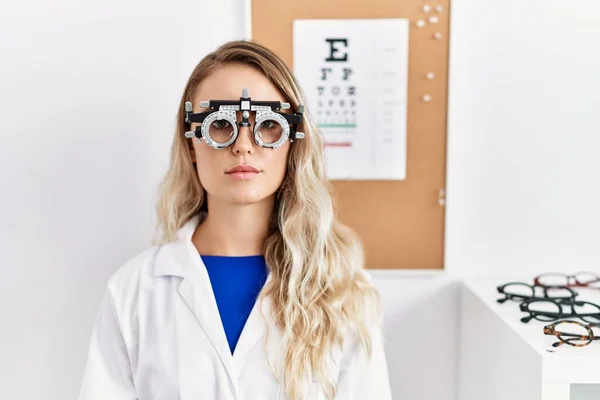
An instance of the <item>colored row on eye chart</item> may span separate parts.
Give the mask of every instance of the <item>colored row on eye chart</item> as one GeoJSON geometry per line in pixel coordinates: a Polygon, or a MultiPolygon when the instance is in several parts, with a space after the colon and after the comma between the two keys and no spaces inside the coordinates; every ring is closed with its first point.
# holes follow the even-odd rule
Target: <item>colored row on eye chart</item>
{"type": "Polygon", "coordinates": [[[406,150],[409,20],[401,18],[386,19],[318,20],[294,20],[293,37],[294,72],[307,97],[307,110],[315,121],[324,137],[328,177],[332,179],[389,180],[402,180],[406,178],[406,150]]]}

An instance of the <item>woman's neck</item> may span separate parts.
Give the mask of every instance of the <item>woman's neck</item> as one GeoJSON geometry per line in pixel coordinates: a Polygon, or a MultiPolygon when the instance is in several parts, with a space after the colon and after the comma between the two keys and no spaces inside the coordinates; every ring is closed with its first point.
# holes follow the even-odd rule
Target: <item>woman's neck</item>
{"type": "Polygon", "coordinates": [[[263,254],[264,245],[269,229],[269,222],[273,212],[274,196],[255,203],[242,205],[229,203],[219,200],[209,201],[208,206],[209,211],[204,220],[196,229],[191,240],[198,251],[202,255],[243,256],[263,254]]]}

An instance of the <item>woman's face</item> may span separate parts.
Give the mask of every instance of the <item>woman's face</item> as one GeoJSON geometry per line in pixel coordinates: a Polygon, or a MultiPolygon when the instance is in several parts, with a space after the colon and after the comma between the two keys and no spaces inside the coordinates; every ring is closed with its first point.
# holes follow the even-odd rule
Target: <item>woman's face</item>
{"type": "MultiPolygon", "coordinates": [[[[205,143],[194,138],[193,142],[192,157],[196,162],[198,175],[201,183],[210,197],[226,202],[239,205],[255,203],[273,196],[281,185],[285,176],[290,143],[289,141],[277,149],[263,148],[254,141],[253,131],[255,114],[253,111],[250,116],[251,127],[238,127],[238,136],[235,142],[225,149],[215,150],[205,143]],[[250,165],[259,170],[258,174],[232,174],[227,171],[238,165],[250,165]]],[[[202,81],[193,100],[193,113],[207,111],[199,106],[201,100],[236,100],[240,98],[244,87],[249,89],[249,95],[253,101],[287,101],[274,85],[259,71],[247,66],[235,64],[220,67],[202,81]]],[[[195,130],[199,123],[191,123],[191,130],[195,130]]],[[[237,112],[238,122],[241,121],[241,112],[237,112]]]]}

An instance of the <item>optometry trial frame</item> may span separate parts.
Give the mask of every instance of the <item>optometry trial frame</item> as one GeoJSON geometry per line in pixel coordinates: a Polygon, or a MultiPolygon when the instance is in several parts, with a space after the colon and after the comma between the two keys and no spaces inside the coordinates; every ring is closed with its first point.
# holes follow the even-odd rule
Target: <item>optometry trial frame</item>
{"type": "Polygon", "coordinates": [[[284,145],[288,140],[292,142],[297,139],[303,139],[305,134],[296,130],[301,123],[304,111],[304,107],[301,103],[298,108],[298,112],[288,113],[279,111],[291,108],[289,103],[277,101],[252,101],[247,88],[243,88],[240,100],[209,100],[200,102],[200,107],[209,109],[199,113],[193,113],[193,107],[190,101],[185,101],[185,122],[191,124],[192,122],[201,123],[196,129],[185,132],[185,138],[196,138],[203,141],[211,147],[218,150],[226,148],[235,142],[239,132],[238,127],[249,127],[253,124],[249,123],[250,112],[256,112],[255,121],[253,125],[253,134],[255,142],[261,147],[276,149],[284,145]],[[236,115],[239,110],[242,114],[242,119],[238,124],[236,115]]]}

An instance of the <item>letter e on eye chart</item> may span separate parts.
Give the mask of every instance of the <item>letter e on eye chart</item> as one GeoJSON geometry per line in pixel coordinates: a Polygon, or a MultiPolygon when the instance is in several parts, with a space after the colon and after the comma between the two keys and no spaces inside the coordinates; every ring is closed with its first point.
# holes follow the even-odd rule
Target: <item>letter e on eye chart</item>
{"type": "Polygon", "coordinates": [[[325,140],[325,154],[329,179],[358,180],[406,180],[406,149],[409,19],[390,19],[308,20],[295,20],[293,27],[293,60],[294,72],[307,98],[308,111],[317,125],[325,140]]]}

